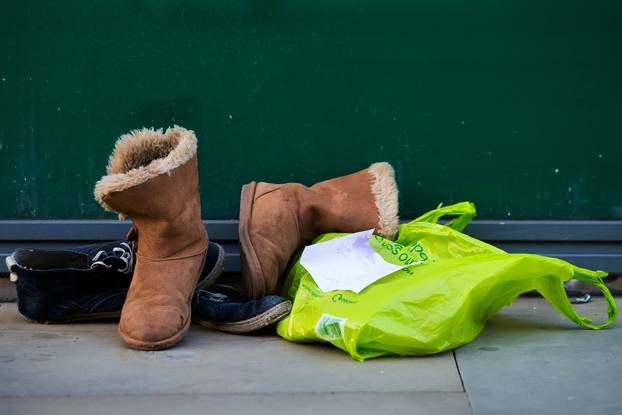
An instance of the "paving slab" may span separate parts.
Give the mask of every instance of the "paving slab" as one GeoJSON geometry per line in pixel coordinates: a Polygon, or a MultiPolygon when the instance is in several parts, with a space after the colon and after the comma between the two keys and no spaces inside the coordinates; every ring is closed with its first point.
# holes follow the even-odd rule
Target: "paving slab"
{"type": "MultiPolygon", "coordinates": [[[[558,313],[542,298],[521,298],[514,305],[505,308],[490,322],[482,334],[472,343],[456,350],[457,360],[474,415],[501,414],[622,414],[622,398],[618,393],[622,378],[622,327],[618,324],[609,329],[596,331],[582,329],[558,313]]],[[[595,316],[601,321],[607,315],[603,298],[595,298],[591,303],[574,306],[580,315],[595,316]]],[[[622,300],[617,298],[618,307],[622,306],[622,300]]]]}
{"type": "Polygon", "coordinates": [[[247,394],[235,396],[230,394],[188,395],[166,395],[148,396],[132,395],[108,396],[0,398],[0,413],[15,415],[53,414],[74,415],[147,414],[151,415],[168,414],[201,413],[215,415],[226,415],[248,413],[255,415],[293,414],[298,415],[337,414],[335,413],[358,414],[461,415],[470,413],[465,393],[412,392],[414,393],[343,393],[323,394],[305,393],[283,394],[247,394]]]}
{"type": "Polygon", "coordinates": [[[156,352],[133,351],[124,347],[118,337],[115,323],[43,325],[28,321],[18,314],[15,304],[0,303],[0,413],[22,407],[27,414],[55,406],[67,413],[73,410],[83,413],[81,406],[86,401],[99,404],[88,406],[92,413],[102,413],[109,403],[122,407],[143,408],[159,407],[151,397],[166,395],[159,413],[165,413],[169,401],[182,405],[190,395],[195,410],[213,403],[234,412],[247,405],[250,409],[270,398],[293,410],[312,403],[314,408],[329,409],[331,402],[346,409],[350,399],[356,401],[356,407],[380,410],[383,401],[386,409],[409,409],[403,413],[468,413],[468,405],[453,353],[423,358],[381,358],[362,363],[355,361],[342,351],[320,344],[299,344],[286,341],[270,333],[249,336],[231,335],[207,330],[194,325],[185,340],[173,349],[156,352]]]}

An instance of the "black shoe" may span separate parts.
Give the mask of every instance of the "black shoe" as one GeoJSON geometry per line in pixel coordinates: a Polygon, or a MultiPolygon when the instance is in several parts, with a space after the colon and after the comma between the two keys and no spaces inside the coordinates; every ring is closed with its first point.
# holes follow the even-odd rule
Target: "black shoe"
{"type": "MultiPolygon", "coordinates": [[[[18,311],[27,318],[44,323],[58,323],[119,317],[131,281],[133,269],[133,250],[130,242],[126,241],[111,242],[89,245],[66,250],[19,249],[6,259],[7,266],[16,285],[18,311]]],[[[224,249],[219,245],[210,241],[204,266],[197,289],[210,287],[222,273],[224,261],[224,249]]]]}
{"type": "Polygon", "coordinates": [[[249,300],[242,294],[232,287],[220,284],[216,284],[208,290],[204,289],[196,291],[192,309],[192,315],[193,321],[208,328],[231,333],[247,333],[261,329],[277,322],[289,314],[292,306],[291,301],[275,295],[271,295],[255,300],[249,300]]]}

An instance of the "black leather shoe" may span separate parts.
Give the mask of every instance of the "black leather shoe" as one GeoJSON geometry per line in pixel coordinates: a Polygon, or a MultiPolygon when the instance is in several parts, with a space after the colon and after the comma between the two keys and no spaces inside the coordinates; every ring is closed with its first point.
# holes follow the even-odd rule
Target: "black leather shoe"
{"type": "MultiPolygon", "coordinates": [[[[131,281],[133,269],[133,250],[130,241],[117,241],[90,245],[64,250],[19,249],[6,259],[7,266],[16,285],[18,311],[27,318],[44,323],[58,323],[119,317],[131,281]]],[[[224,262],[224,249],[219,245],[210,241],[206,259],[197,289],[206,288],[212,285],[222,273],[224,262]]]]}
{"type": "Polygon", "coordinates": [[[211,288],[199,290],[195,293],[192,309],[193,321],[208,328],[231,333],[247,333],[261,329],[277,322],[289,314],[292,304],[290,300],[275,295],[271,295],[255,300],[250,300],[234,288],[223,284],[215,284],[211,288]]]}

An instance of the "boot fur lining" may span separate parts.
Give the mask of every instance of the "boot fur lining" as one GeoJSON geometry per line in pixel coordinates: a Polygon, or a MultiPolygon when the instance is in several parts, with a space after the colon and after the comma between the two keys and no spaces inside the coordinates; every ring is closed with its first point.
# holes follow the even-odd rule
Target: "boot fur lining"
{"type": "Polygon", "coordinates": [[[163,133],[162,129],[155,130],[152,128],[132,131],[120,137],[117,141],[108,162],[107,175],[97,182],[94,191],[95,199],[108,211],[115,212],[103,199],[109,193],[122,191],[143,183],[152,178],[170,171],[184,164],[196,154],[197,146],[195,132],[176,126],[168,129],[163,133]]]}
{"type": "Polygon", "coordinates": [[[392,240],[396,237],[399,219],[398,214],[398,189],[395,180],[395,175],[394,170],[390,164],[386,162],[379,162],[371,165],[368,170],[372,177],[371,190],[375,198],[375,202],[379,213],[379,234],[384,237],[392,240]]]}

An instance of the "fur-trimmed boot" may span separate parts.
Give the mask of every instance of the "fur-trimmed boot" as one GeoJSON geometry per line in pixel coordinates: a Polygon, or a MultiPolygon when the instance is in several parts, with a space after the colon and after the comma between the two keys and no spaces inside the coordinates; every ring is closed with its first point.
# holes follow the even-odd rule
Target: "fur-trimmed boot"
{"type": "Polygon", "coordinates": [[[330,232],[354,232],[375,228],[377,234],[393,240],[397,232],[398,220],[398,192],[393,169],[387,162],[372,164],[369,168],[350,175],[321,182],[309,187],[297,183],[277,184],[252,182],[242,187],[241,198],[239,233],[241,248],[241,268],[248,295],[253,298],[259,298],[275,292],[278,283],[292,255],[306,243],[320,234],[330,232]]]}
{"type": "Polygon", "coordinates": [[[181,340],[188,330],[191,319],[191,300],[203,265],[208,244],[208,237],[201,219],[197,164],[197,141],[194,132],[178,127],[165,130],[144,129],[124,135],[117,142],[108,163],[107,174],[95,186],[95,199],[108,211],[118,212],[121,217],[129,217],[134,225],[127,238],[135,240],[136,260],[134,275],[121,314],[119,329],[120,336],[129,347],[145,350],[156,350],[173,346],[181,340]]]}

